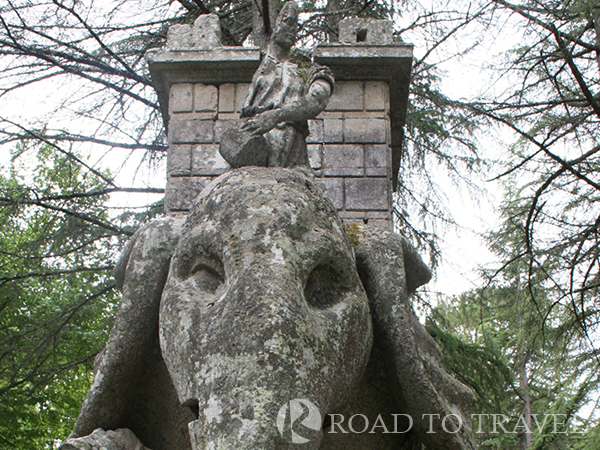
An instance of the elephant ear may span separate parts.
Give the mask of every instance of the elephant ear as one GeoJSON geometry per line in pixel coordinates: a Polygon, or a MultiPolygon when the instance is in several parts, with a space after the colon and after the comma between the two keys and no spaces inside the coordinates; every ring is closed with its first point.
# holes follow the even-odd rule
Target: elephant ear
{"type": "Polygon", "coordinates": [[[115,269],[115,278],[123,293],[121,304],[106,346],[97,358],[94,370],[94,381],[83,402],[71,437],[75,438],[89,435],[96,429],[100,428],[109,430],[121,427],[135,393],[139,379],[146,369],[147,360],[154,351],[158,337],[158,315],[161,296],[168,275],[169,265],[181,232],[183,219],[168,217],[153,220],[138,230],[127,245],[115,269]]]}
{"type": "Polygon", "coordinates": [[[401,390],[397,395],[399,402],[414,421],[414,430],[418,438],[427,448],[445,450],[472,450],[476,448],[471,431],[471,410],[476,400],[470,389],[449,375],[444,368],[442,354],[438,346],[417,319],[408,297],[416,288],[430,281],[431,273],[416,251],[405,238],[385,230],[364,226],[353,237],[358,271],[370,302],[373,317],[375,338],[380,340],[401,390]],[[455,431],[460,418],[462,425],[459,432],[449,433],[442,428],[442,419],[452,415],[445,423],[447,430],[455,431]],[[437,413],[440,416],[426,416],[437,413]]]}

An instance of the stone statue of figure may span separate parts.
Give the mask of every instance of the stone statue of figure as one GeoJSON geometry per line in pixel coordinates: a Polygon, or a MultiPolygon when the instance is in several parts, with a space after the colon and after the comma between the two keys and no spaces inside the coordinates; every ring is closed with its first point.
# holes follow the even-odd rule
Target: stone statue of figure
{"type": "Polygon", "coordinates": [[[330,70],[326,67],[308,63],[298,63],[293,60],[290,52],[296,41],[299,9],[295,2],[290,1],[286,3],[278,16],[272,36],[259,67],[254,75],[241,115],[244,120],[223,136],[220,150],[222,155],[233,168],[251,165],[273,167],[302,167],[309,168],[306,139],[309,133],[307,120],[316,117],[326,106],[334,87],[334,79],[330,70]]]}

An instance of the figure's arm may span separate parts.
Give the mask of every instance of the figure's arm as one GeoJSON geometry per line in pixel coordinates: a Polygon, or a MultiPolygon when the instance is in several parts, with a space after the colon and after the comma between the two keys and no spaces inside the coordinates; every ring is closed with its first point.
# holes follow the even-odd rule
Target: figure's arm
{"type": "Polygon", "coordinates": [[[253,82],[250,87],[250,91],[249,91],[243,106],[240,113],[240,117],[244,118],[245,117],[250,117],[254,115],[254,111],[255,107],[252,106],[252,104],[256,95],[256,84],[253,82]]]}
{"type": "Polygon", "coordinates": [[[250,117],[255,115],[255,107],[252,106],[257,93],[260,82],[264,62],[260,64],[260,65],[256,72],[255,72],[243,105],[240,113],[240,117],[250,117]]]}
{"type": "Polygon", "coordinates": [[[255,135],[265,134],[273,128],[279,123],[286,122],[296,122],[314,118],[325,109],[329,98],[332,92],[332,87],[330,83],[324,79],[318,78],[311,84],[307,94],[295,101],[284,105],[282,107],[268,111],[262,113],[244,123],[241,128],[255,135]]]}

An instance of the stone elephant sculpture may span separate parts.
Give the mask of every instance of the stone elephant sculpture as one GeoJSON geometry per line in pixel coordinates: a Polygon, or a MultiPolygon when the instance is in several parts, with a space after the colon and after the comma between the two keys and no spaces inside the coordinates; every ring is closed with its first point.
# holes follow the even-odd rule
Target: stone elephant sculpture
{"type": "Polygon", "coordinates": [[[430,271],[407,241],[394,233],[365,226],[351,226],[349,237],[336,211],[308,174],[293,169],[245,167],[224,174],[205,188],[189,215],[160,218],[140,229],[128,244],[115,272],[124,298],[106,347],[97,359],[94,382],[83,403],[73,433],[61,449],[154,450],[281,450],[286,449],[405,450],[419,449],[454,450],[476,448],[471,435],[469,410],[474,400],[472,392],[444,371],[441,351],[416,318],[409,301],[409,294],[430,279],[430,271]],[[372,432],[350,432],[342,419],[355,415],[375,425],[380,415],[385,423],[372,432]],[[312,427],[300,410],[292,414],[293,399],[304,399],[317,408],[320,422],[312,427]],[[456,427],[449,432],[439,419],[450,416],[456,427]]]}

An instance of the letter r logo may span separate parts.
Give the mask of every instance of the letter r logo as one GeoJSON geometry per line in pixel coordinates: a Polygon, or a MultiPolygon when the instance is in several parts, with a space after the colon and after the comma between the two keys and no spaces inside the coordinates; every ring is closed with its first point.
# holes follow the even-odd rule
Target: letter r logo
{"type": "Polygon", "coordinates": [[[315,434],[306,431],[308,430],[303,430],[297,426],[297,422],[304,427],[314,431],[319,431],[321,427],[321,415],[317,407],[311,402],[305,399],[294,399],[282,406],[278,413],[276,422],[278,430],[283,438],[286,434],[287,419],[289,415],[289,429],[291,433],[291,442],[295,444],[301,444],[306,443],[312,440],[303,436],[298,433],[313,435],[315,434]]]}

